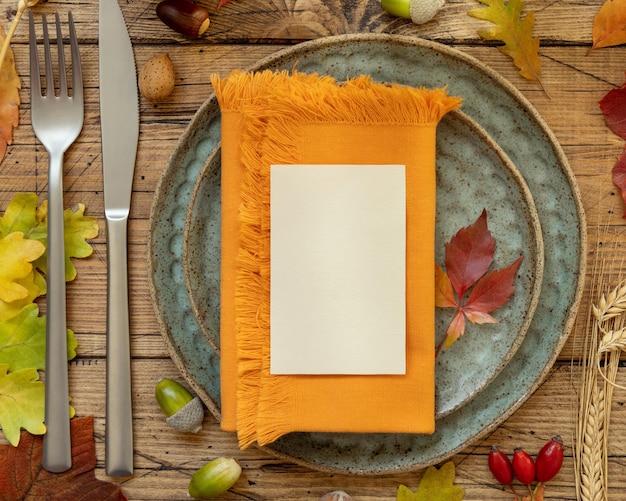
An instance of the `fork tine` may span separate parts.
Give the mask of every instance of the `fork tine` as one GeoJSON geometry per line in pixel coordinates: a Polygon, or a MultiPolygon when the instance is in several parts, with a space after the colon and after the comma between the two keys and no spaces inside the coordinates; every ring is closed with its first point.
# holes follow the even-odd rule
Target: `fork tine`
{"type": "Polygon", "coordinates": [[[58,53],[59,73],[59,96],[66,96],[68,92],[67,85],[67,80],[65,59],[63,39],[60,20],[58,13],[59,12],[55,12],[55,19],[57,42],[58,53]]]}
{"type": "Polygon", "coordinates": [[[48,25],[47,20],[45,14],[42,14],[43,36],[45,67],[46,88],[45,95],[48,96],[54,96],[54,78],[53,74],[51,53],[49,40],[48,29],[48,25]]]}
{"type": "Polygon", "coordinates": [[[41,86],[39,68],[39,61],[37,47],[36,36],[32,11],[29,11],[29,35],[30,57],[30,80],[31,94],[39,96],[41,95],[41,86]]]}
{"type": "Polygon", "coordinates": [[[82,69],[77,37],[73,19],[72,12],[68,11],[68,20],[70,32],[70,39],[73,75],[72,76],[72,86],[73,98],[82,102],[83,100],[83,92],[82,69]]]}

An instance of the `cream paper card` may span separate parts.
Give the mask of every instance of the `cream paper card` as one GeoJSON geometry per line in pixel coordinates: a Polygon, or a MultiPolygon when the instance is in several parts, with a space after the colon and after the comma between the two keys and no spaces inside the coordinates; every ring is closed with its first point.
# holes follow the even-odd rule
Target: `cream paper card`
{"type": "Polygon", "coordinates": [[[278,374],[404,374],[406,366],[406,267],[406,186],[404,165],[271,165],[271,274],[270,373],[278,374]]]}

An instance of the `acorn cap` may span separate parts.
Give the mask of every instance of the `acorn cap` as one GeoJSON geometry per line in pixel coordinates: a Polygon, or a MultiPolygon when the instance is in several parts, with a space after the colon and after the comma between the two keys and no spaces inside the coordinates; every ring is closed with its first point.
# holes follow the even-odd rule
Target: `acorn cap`
{"type": "Polygon", "coordinates": [[[422,24],[430,21],[443,6],[446,0],[411,0],[409,8],[410,16],[413,23],[418,24],[422,24]]]}
{"type": "Polygon", "coordinates": [[[177,412],[166,419],[167,424],[180,431],[187,432],[196,433],[201,430],[204,417],[204,410],[203,405],[199,397],[195,397],[181,408],[177,412]]]}

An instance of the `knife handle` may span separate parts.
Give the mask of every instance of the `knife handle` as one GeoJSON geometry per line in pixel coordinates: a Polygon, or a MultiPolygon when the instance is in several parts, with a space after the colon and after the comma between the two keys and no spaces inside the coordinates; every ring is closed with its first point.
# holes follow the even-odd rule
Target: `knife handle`
{"type": "Polygon", "coordinates": [[[133,474],[133,449],[130,344],[127,251],[127,227],[128,215],[119,218],[107,217],[108,284],[107,299],[107,360],[106,383],[106,416],[105,461],[107,475],[114,477],[128,476],[133,474]]]}
{"type": "Polygon", "coordinates": [[[68,470],[72,464],[70,428],[68,369],[67,362],[66,294],[65,281],[65,262],[62,171],[63,167],[63,153],[50,155],[50,171],[48,189],[47,266],[46,329],[45,414],[46,433],[43,440],[42,465],[44,469],[53,472],[60,472],[68,470]]]}

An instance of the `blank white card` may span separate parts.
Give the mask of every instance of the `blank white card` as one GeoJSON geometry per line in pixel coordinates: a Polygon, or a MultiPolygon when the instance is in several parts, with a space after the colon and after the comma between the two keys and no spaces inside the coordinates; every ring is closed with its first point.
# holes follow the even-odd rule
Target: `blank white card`
{"type": "Polygon", "coordinates": [[[404,165],[271,165],[271,278],[270,373],[275,374],[404,374],[406,369],[406,186],[404,165]]]}

